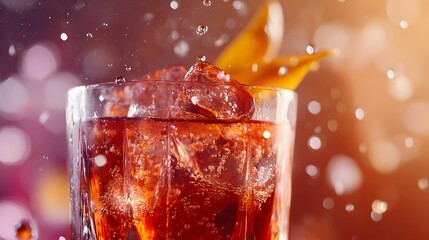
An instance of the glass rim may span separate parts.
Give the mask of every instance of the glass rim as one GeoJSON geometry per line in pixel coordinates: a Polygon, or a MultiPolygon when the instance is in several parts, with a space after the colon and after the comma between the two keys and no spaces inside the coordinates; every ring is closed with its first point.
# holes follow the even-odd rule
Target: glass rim
{"type": "Polygon", "coordinates": [[[297,96],[297,92],[295,90],[277,87],[268,86],[262,85],[249,85],[236,82],[204,82],[182,81],[175,81],[163,80],[134,80],[123,82],[125,83],[118,84],[114,82],[106,82],[93,84],[83,85],[76,86],[71,88],[67,91],[67,95],[70,95],[76,92],[88,91],[106,88],[119,88],[127,86],[134,86],[140,84],[145,84],[156,83],[164,85],[173,85],[194,84],[198,84],[204,86],[239,86],[245,89],[252,89],[269,91],[274,92],[284,92],[293,95],[297,96]]]}

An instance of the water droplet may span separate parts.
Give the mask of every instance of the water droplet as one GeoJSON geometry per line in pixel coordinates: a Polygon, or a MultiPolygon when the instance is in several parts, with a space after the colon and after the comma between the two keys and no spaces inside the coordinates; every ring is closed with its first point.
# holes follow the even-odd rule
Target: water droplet
{"type": "Polygon", "coordinates": [[[372,206],[372,211],[379,214],[382,214],[386,212],[388,208],[388,206],[387,202],[380,200],[374,200],[372,203],[371,208],[372,206]]]}
{"type": "Polygon", "coordinates": [[[178,2],[173,0],[173,1],[170,2],[170,7],[174,10],[178,9],[179,5],[178,2]]]}
{"type": "Polygon", "coordinates": [[[408,137],[406,138],[404,143],[407,148],[412,148],[414,145],[414,139],[412,137],[408,137]]]}
{"type": "Polygon", "coordinates": [[[307,106],[308,111],[314,115],[316,115],[320,113],[321,111],[321,105],[318,101],[312,100],[314,101],[310,101],[307,106]]]}
{"type": "Polygon", "coordinates": [[[89,39],[93,38],[93,34],[89,32],[87,34],[86,32],[86,37],[89,39]]]}
{"type": "Polygon", "coordinates": [[[14,45],[12,45],[14,44],[10,45],[8,50],[9,56],[14,56],[16,53],[16,49],[14,45]]]}
{"type": "Polygon", "coordinates": [[[63,236],[60,236],[58,240],[65,240],[67,239],[63,236]]]}
{"type": "Polygon", "coordinates": [[[244,7],[244,3],[241,1],[235,0],[237,1],[233,1],[232,5],[234,9],[239,10],[243,9],[244,7]]]}
{"type": "Polygon", "coordinates": [[[307,53],[311,55],[316,54],[317,52],[317,47],[315,45],[311,44],[309,44],[308,46],[307,44],[306,51],[307,53]]]}
{"type": "Polygon", "coordinates": [[[199,25],[196,30],[196,32],[197,34],[202,35],[208,32],[208,26],[206,25],[199,25]]]}
{"type": "Polygon", "coordinates": [[[283,75],[287,74],[288,70],[288,68],[284,66],[283,66],[279,68],[278,73],[279,76],[283,76],[283,75]]]}
{"type": "Polygon", "coordinates": [[[197,60],[200,61],[206,61],[206,56],[202,55],[203,56],[199,56],[197,60]]]}
{"type": "Polygon", "coordinates": [[[42,156],[42,159],[47,160],[50,158],[47,156],[42,156]]]}
{"type": "Polygon", "coordinates": [[[62,41],[66,41],[68,39],[68,35],[66,33],[62,33],[60,36],[60,37],[62,41]]]}
{"type": "Polygon", "coordinates": [[[35,237],[33,231],[33,227],[29,219],[22,219],[16,226],[15,230],[16,236],[19,239],[32,239],[35,237]]]}
{"type": "Polygon", "coordinates": [[[125,83],[125,78],[123,76],[119,76],[115,79],[115,83],[118,85],[122,85],[121,84],[125,83]]]}
{"type": "Polygon", "coordinates": [[[111,67],[113,66],[113,63],[107,63],[109,64],[106,66],[111,67]]]}
{"type": "Polygon", "coordinates": [[[355,117],[359,120],[363,120],[365,116],[365,113],[363,109],[361,108],[357,108],[355,112],[355,117]]]}
{"type": "Polygon", "coordinates": [[[345,209],[347,212],[351,212],[355,210],[355,206],[352,204],[347,204],[345,207],[345,209]]]}
{"type": "Polygon", "coordinates": [[[318,173],[318,168],[316,166],[312,165],[308,165],[307,167],[306,165],[305,171],[310,177],[315,178],[317,177],[318,173]]]}
{"type": "Polygon", "coordinates": [[[203,5],[207,7],[211,6],[212,3],[211,0],[203,0],[203,5]]]}
{"type": "Polygon", "coordinates": [[[256,73],[257,71],[258,73],[259,67],[259,65],[257,63],[253,63],[252,66],[252,70],[251,68],[252,72],[256,73]]]}
{"type": "Polygon", "coordinates": [[[183,58],[183,57],[187,56],[187,55],[189,51],[189,44],[184,40],[180,40],[174,47],[174,51],[176,55],[183,58]]]}
{"type": "Polygon", "coordinates": [[[429,179],[427,178],[420,178],[417,183],[418,184],[418,188],[422,190],[424,190],[428,188],[429,184],[429,179]]]}
{"type": "Polygon", "coordinates": [[[48,121],[49,117],[50,117],[48,112],[47,111],[43,111],[39,116],[39,122],[40,124],[44,124],[48,121]]]}
{"type": "Polygon", "coordinates": [[[408,21],[404,20],[401,20],[400,23],[400,27],[403,29],[407,29],[409,25],[408,26],[408,21]]]}
{"type": "Polygon", "coordinates": [[[331,198],[326,198],[322,201],[324,202],[322,203],[324,208],[330,210],[328,209],[332,209],[334,206],[334,200],[331,198]]]}
{"type": "Polygon", "coordinates": [[[102,26],[103,28],[107,28],[109,26],[108,23],[104,22],[103,21],[102,26]]]}
{"type": "Polygon", "coordinates": [[[308,139],[308,145],[311,149],[315,150],[319,150],[321,148],[322,144],[321,139],[317,136],[314,135],[312,136],[308,139]]]}
{"type": "Polygon", "coordinates": [[[390,69],[388,69],[386,73],[388,78],[388,79],[393,80],[396,76],[396,74],[394,70],[390,69]]]}
{"type": "Polygon", "coordinates": [[[130,71],[133,69],[129,66],[125,66],[125,70],[129,72],[130,71]]]}

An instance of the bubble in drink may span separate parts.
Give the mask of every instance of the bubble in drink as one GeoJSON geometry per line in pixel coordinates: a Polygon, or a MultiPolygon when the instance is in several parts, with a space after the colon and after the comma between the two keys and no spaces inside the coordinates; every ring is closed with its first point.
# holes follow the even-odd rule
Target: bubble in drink
{"type": "Polygon", "coordinates": [[[211,6],[212,3],[211,0],[203,0],[203,5],[207,7],[211,6]]]}
{"type": "Polygon", "coordinates": [[[123,76],[119,76],[115,79],[115,83],[119,85],[123,84],[123,82],[124,84],[126,80],[125,79],[123,76]]]}
{"type": "Polygon", "coordinates": [[[199,25],[196,29],[196,33],[200,35],[202,35],[208,32],[208,26],[206,25],[199,25]]]}

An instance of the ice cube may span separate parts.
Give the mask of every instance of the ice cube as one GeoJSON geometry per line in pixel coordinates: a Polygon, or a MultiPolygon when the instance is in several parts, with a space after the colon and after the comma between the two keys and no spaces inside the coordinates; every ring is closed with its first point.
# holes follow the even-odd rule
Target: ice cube
{"type": "Polygon", "coordinates": [[[102,102],[104,106],[104,113],[103,115],[111,117],[120,117],[127,116],[128,110],[131,103],[132,93],[130,87],[123,85],[119,85],[115,88],[102,88],[99,98],[100,102],[102,102]]]}
{"type": "Polygon", "coordinates": [[[180,65],[175,65],[162,69],[156,70],[144,76],[139,80],[142,81],[155,80],[170,81],[180,81],[184,78],[187,71],[185,67],[180,65]]]}
{"type": "Polygon", "coordinates": [[[184,117],[198,119],[223,120],[230,121],[234,121],[251,118],[254,111],[254,103],[251,96],[246,89],[222,70],[207,62],[199,60],[195,65],[191,67],[184,78],[183,91],[179,93],[176,102],[179,111],[172,111],[180,117],[184,117]]]}
{"type": "Polygon", "coordinates": [[[169,118],[169,110],[176,97],[178,92],[181,91],[177,84],[167,84],[170,82],[175,82],[182,81],[186,73],[186,69],[182,66],[177,65],[154,71],[139,79],[136,84],[132,86],[132,95],[133,95],[128,112],[128,117],[138,117],[161,118],[169,118]]]}

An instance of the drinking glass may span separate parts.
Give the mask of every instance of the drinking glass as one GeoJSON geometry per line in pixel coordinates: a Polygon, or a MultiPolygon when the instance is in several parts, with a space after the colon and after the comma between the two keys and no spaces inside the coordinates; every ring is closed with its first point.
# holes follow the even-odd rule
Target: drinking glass
{"type": "Polygon", "coordinates": [[[289,90],[256,86],[238,86],[250,96],[251,106],[241,104],[240,94],[233,102],[233,96],[225,97],[225,91],[233,91],[237,86],[226,83],[200,83],[157,81],[124,82],[75,87],[68,92],[67,125],[69,141],[70,164],[72,239],[259,239],[287,239],[291,193],[291,171],[297,107],[297,94],[289,90]],[[197,108],[194,97],[187,103],[180,102],[181,96],[195,93],[199,99],[205,99],[214,106],[197,108]],[[235,112],[222,113],[225,105],[235,112]],[[249,109],[237,109],[237,104],[249,109]],[[217,96],[224,100],[216,102],[217,96]]]}

